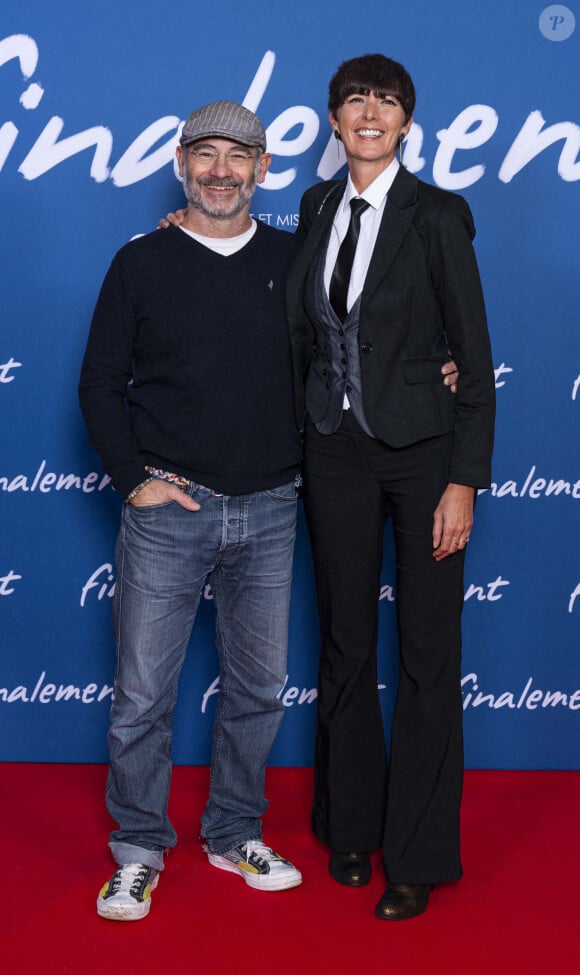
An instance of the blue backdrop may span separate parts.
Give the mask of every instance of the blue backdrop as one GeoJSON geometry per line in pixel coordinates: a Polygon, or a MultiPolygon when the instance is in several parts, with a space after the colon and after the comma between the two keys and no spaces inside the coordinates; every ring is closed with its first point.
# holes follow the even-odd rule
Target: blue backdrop
{"type": "MultiPolygon", "coordinates": [[[[342,164],[326,120],[327,80],[342,59],[378,49],[405,63],[415,81],[419,99],[404,163],[422,178],[466,195],[478,225],[476,246],[487,298],[498,390],[498,421],[493,488],[480,494],[466,571],[463,674],[467,763],[470,767],[577,768],[580,734],[579,620],[580,610],[578,417],[580,413],[579,267],[580,185],[580,5],[511,0],[370,2],[257,0],[251,5],[141,0],[46,4],[29,0],[3,0],[0,18],[0,168],[1,218],[0,450],[0,759],[29,761],[106,761],[105,737],[114,667],[110,614],[114,577],[112,561],[120,504],[88,443],[76,401],[76,383],[94,301],[113,253],[131,237],[152,229],[161,215],[184,202],[172,163],[178,127],[194,107],[220,97],[243,101],[263,119],[274,158],[267,182],[254,197],[254,215],[291,231],[302,191],[317,179],[332,177],[342,164]]],[[[296,551],[285,720],[272,756],[274,764],[311,763],[318,638],[309,547],[302,521],[296,551]]],[[[176,719],[175,758],[180,764],[208,761],[217,671],[214,649],[211,592],[206,590],[183,676],[176,719]]],[[[389,536],[381,602],[381,694],[388,714],[396,683],[392,545],[389,536]]]]}

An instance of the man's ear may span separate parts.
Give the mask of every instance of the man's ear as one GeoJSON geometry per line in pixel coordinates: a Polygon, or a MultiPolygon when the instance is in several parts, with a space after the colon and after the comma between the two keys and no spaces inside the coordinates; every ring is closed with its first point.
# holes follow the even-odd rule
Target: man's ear
{"type": "Polygon", "coordinates": [[[184,166],[185,164],[184,151],[182,146],[178,145],[176,148],[176,156],[178,164],[179,172],[180,177],[183,178],[184,174],[184,166]]]}
{"type": "Polygon", "coordinates": [[[269,153],[263,153],[260,159],[260,165],[258,170],[258,174],[256,178],[256,183],[263,183],[271,163],[272,159],[272,155],[269,153]]]}

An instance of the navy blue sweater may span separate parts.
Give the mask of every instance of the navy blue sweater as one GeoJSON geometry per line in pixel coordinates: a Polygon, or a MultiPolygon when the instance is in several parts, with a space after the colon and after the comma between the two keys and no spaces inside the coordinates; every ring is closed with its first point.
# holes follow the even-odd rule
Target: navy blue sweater
{"type": "Polygon", "coordinates": [[[171,471],[225,494],[238,495],[271,488],[291,480],[300,463],[300,442],[294,414],[290,348],[284,298],[286,272],[298,246],[291,235],[259,223],[255,235],[240,251],[226,257],[215,253],[176,228],[155,232],[125,245],[116,255],[104,281],[95,310],[81,374],[79,396],[90,439],[115,487],[125,496],[147,477],[146,464],[171,471]]]}

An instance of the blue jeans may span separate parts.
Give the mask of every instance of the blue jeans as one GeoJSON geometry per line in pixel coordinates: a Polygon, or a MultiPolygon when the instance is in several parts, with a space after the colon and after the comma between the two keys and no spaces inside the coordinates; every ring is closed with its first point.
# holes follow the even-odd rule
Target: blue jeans
{"type": "Polygon", "coordinates": [[[110,848],[117,863],[140,862],[159,870],[163,868],[163,851],[176,845],[176,834],[167,813],[171,771],[172,726],[179,678],[205,580],[210,575],[216,613],[216,640],[220,665],[220,687],[214,728],[209,797],[202,819],[202,834],[211,852],[220,854],[247,840],[261,838],[261,818],[269,805],[264,795],[265,767],[284,709],[277,697],[285,681],[291,577],[296,518],[296,490],[293,482],[271,490],[240,496],[215,497],[208,489],[192,484],[188,492],[202,505],[200,511],[190,513],[175,502],[140,508],[125,503],[116,551],[117,575],[113,615],[117,650],[117,667],[108,741],[111,761],[107,787],[107,808],[120,827],[111,834],[110,848]]]}

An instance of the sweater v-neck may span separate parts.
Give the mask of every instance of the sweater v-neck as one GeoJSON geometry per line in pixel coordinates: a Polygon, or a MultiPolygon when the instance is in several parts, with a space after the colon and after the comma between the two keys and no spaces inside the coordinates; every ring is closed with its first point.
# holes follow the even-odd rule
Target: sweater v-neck
{"type": "Polygon", "coordinates": [[[171,227],[171,229],[178,231],[183,239],[185,238],[198,248],[201,249],[201,253],[211,256],[217,260],[223,260],[230,261],[237,256],[247,252],[248,249],[261,234],[261,228],[260,221],[256,220],[256,229],[250,238],[240,248],[229,254],[222,253],[214,248],[193,236],[182,228],[171,227]]]}

